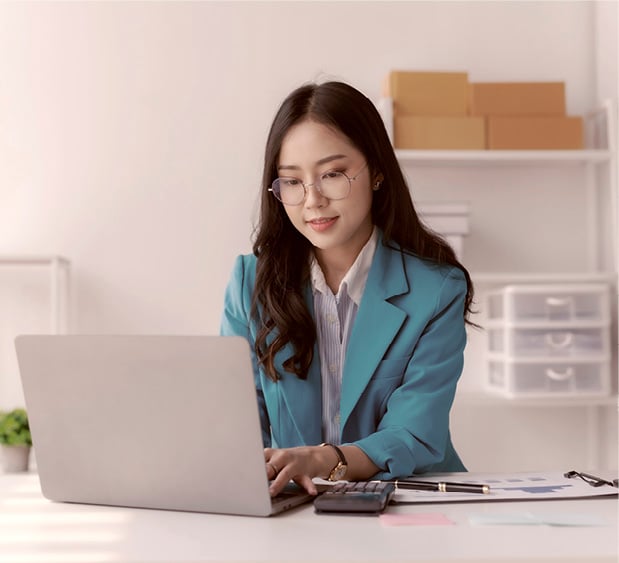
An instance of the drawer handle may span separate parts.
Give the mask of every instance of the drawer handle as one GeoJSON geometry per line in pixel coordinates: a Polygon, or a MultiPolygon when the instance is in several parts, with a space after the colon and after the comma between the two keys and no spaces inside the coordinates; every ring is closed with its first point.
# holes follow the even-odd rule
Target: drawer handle
{"type": "Polygon", "coordinates": [[[562,372],[557,371],[551,368],[547,368],[545,371],[547,377],[556,381],[563,381],[572,378],[574,375],[574,370],[572,367],[568,367],[562,372]]]}
{"type": "Polygon", "coordinates": [[[558,333],[546,333],[545,338],[546,344],[550,347],[556,349],[560,349],[567,348],[571,346],[573,342],[573,333],[569,332],[562,333],[558,333]]]}
{"type": "Polygon", "coordinates": [[[569,298],[547,297],[546,300],[546,304],[550,307],[565,307],[570,305],[571,303],[571,299],[569,298]]]}

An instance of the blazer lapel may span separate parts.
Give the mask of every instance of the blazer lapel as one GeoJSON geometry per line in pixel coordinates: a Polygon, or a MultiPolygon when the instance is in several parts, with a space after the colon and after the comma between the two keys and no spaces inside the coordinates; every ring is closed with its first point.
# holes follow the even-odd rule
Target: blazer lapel
{"type": "Polygon", "coordinates": [[[406,313],[388,301],[391,297],[409,292],[409,285],[404,271],[400,252],[386,247],[379,240],[348,346],[343,374],[341,401],[341,425],[342,429],[382,358],[407,317],[406,313]]]}

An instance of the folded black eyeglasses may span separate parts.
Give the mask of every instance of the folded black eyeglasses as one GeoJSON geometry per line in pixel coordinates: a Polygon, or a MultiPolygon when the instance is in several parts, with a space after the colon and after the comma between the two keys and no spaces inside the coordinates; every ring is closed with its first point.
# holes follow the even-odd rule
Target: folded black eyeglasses
{"type": "Polygon", "coordinates": [[[565,478],[579,478],[594,487],[599,487],[605,485],[607,485],[615,487],[619,487],[619,480],[615,478],[612,482],[599,477],[582,472],[573,470],[563,474],[565,478]]]}

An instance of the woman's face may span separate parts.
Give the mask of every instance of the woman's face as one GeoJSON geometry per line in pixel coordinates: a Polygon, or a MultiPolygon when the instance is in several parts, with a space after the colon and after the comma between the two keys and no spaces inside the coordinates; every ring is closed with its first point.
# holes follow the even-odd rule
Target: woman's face
{"type": "Polygon", "coordinates": [[[364,156],[342,133],[322,124],[307,120],[290,128],[283,140],[277,165],[279,177],[293,178],[307,185],[303,202],[298,205],[284,205],[284,209],[295,228],[311,242],[319,259],[328,255],[344,260],[354,260],[371,235],[373,227],[371,209],[373,193],[370,175],[364,156]],[[353,178],[349,195],[343,199],[332,200],[322,195],[314,184],[329,176],[329,172],[342,172],[349,178],[353,178]]]}

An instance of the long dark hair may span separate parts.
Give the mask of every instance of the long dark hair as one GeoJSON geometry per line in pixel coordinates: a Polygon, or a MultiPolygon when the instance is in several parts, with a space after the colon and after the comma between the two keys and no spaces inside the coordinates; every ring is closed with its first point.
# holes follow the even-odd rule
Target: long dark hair
{"type": "Polygon", "coordinates": [[[372,102],[355,88],[340,82],[328,82],[321,84],[306,84],[293,91],[282,103],[271,126],[265,150],[259,222],[256,227],[253,251],[257,259],[256,278],[252,301],[252,316],[259,321],[255,345],[256,356],[269,377],[276,381],[279,377],[274,364],[275,354],[290,342],[295,353],[283,363],[285,369],[302,379],[306,377],[312,360],[316,336],[314,320],[306,304],[305,293],[309,279],[312,244],[290,223],[282,204],[266,190],[277,176],[277,165],[284,137],[293,125],[308,119],[329,126],[345,135],[365,157],[371,178],[382,175],[381,189],[373,192],[372,215],[373,223],[383,231],[383,243],[439,264],[451,264],[461,269],[467,281],[467,291],[463,313],[466,323],[472,311],[473,287],[469,274],[445,240],[422,224],[417,216],[408,187],[381,118],[372,102]]]}

